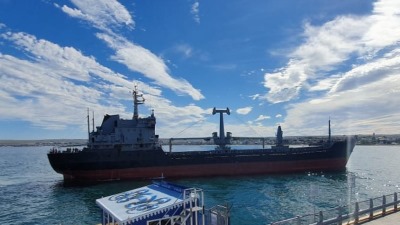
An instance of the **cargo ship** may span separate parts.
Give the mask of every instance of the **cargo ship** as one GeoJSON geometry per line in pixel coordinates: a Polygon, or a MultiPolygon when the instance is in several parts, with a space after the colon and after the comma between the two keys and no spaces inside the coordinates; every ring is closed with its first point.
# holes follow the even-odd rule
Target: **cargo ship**
{"type": "MultiPolygon", "coordinates": [[[[149,117],[139,117],[138,106],[144,103],[143,94],[139,94],[136,88],[132,91],[134,111],[132,119],[123,119],[118,115],[105,115],[100,126],[94,128],[90,131],[90,120],[88,112],[88,141],[87,146],[80,149],[76,148],[67,148],[62,149],[53,147],[47,155],[52,168],[58,173],[62,174],[65,181],[96,181],[152,179],[158,177],[165,177],[169,179],[189,177],[230,176],[246,175],[290,173],[318,171],[337,171],[344,170],[355,145],[355,138],[347,136],[339,140],[331,140],[330,123],[329,121],[329,135],[327,140],[317,144],[299,147],[290,147],[284,144],[282,128],[278,126],[275,145],[267,148],[263,147],[246,149],[231,149],[232,140],[238,140],[229,131],[225,134],[224,129],[223,114],[230,114],[229,108],[223,109],[213,109],[213,114],[220,114],[219,136],[215,131],[211,137],[197,138],[214,142],[216,147],[208,150],[198,151],[180,151],[164,150],[155,132],[156,124],[154,109],[149,117]]],[[[170,143],[176,140],[170,138],[170,143]]]]}

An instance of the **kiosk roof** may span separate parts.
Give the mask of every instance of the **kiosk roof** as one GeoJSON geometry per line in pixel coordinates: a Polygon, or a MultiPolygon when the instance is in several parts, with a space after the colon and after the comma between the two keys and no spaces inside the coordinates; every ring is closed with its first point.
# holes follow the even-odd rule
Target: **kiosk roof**
{"type": "Polygon", "coordinates": [[[170,214],[169,210],[176,208],[183,205],[183,194],[185,187],[164,182],[154,182],[153,184],[124,192],[101,198],[96,200],[96,204],[111,216],[113,217],[115,222],[125,223],[138,221],[161,213],[170,214]]]}

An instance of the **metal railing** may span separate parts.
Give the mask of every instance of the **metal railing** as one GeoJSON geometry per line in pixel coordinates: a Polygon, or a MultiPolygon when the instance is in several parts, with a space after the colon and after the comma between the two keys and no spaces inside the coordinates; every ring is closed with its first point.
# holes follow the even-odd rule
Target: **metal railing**
{"type": "Polygon", "coordinates": [[[377,216],[383,216],[387,214],[388,210],[394,211],[394,212],[398,211],[398,206],[400,202],[397,191],[393,194],[387,195],[383,195],[382,197],[372,198],[368,200],[353,203],[346,206],[340,206],[329,210],[321,211],[315,214],[309,214],[271,223],[269,225],[330,225],[337,224],[350,223],[357,224],[362,220],[363,222],[368,221],[373,219],[377,216]]]}
{"type": "Polygon", "coordinates": [[[210,209],[206,210],[205,215],[205,224],[208,225],[229,225],[230,223],[230,210],[228,206],[216,205],[218,206],[215,206],[210,209]]]}

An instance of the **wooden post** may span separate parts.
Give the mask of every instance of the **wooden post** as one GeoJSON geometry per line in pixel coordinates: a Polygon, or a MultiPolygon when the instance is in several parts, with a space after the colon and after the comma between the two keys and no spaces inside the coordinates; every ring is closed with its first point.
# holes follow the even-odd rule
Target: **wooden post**
{"type": "Polygon", "coordinates": [[[359,220],[359,214],[358,216],[359,210],[359,204],[357,201],[355,204],[354,219],[355,220],[354,223],[357,224],[358,224],[359,220]]]}
{"type": "Polygon", "coordinates": [[[370,207],[369,211],[370,209],[369,215],[369,219],[373,219],[373,213],[374,215],[373,208],[373,199],[370,199],[370,207]]]}
{"type": "Polygon", "coordinates": [[[339,206],[338,209],[338,215],[337,220],[338,218],[338,224],[342,224],[342,210],[343,212],[342,206],[339,206]]]}
{"type": "Polygon", "coordinates": [[[321,211],[319,211],[319,220],[318,225],[322,225],[323,221],[323,212],[321,211]]]}
{"type": "Polygon", "coordinates": [[[297,225],[301,225],[301,217],[300,216],[296,216],[297,220],[297,225]]]}
{"type": "Polygon", "coordinates": [[[394,195],[394,211],[397,211],[397,203],[398,199],[397,192],[395,192],[394,195]]]}
{"type": "Polygon", "coordinates": [[[384,216],[386,213],[386,197],[387,196],[383,195],[382,204],[382,215],[384,216]]]}

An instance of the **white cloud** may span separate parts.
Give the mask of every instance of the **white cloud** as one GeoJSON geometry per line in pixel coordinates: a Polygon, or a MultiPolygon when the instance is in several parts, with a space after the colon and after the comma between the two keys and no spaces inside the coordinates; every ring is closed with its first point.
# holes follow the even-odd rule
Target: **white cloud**
{"type": "MultiPolygon", "coordinates": [[[[87,107],[99,109],[103,106],[97,104],[102,95],[102,93],[95,89],[89,88],[83,85],[77,85],[58,75],[54,72],[54,67],[49,67],[45,64],[37,63],[19,59],[8,55],[0,55],[0,63],[2,70],[0,88],[4,93],[0,99],[1,104],[0,117],[5,118],[19,119],[31,122],[36,125],[45,127],[49,129],[60,128],[64,128],[68,125],[73,125],[82,124],[85,112],[83,109],[87,107]]],[[[120,112],[122,107],[118,104],[112,103],[113,108],[120,112]]]]}
{"type": "Polygon", "coordinates": [[[336,80],[337,81],[330,91],[332,93],[334,93],[346,90],[350,90],[358,88],[361,86],[378,81],[386,77],[400,75],[400,49],[397,49],[379,59],[375,60],[371,60],[371,62],[358,66],[347,72],[343,74],[341,78],[336,80]]]}
{"type": "Polygon", "coordinates": [[[400,91],[398,84],[400,81],[400,75],[386,77],[378,81],[364,85],[356,89],[348,90],[325,96],[318,99],[291,105],[288,109],[284,124],[291,131],[288,133],[309,134],[307,135],[327,133],[327,122],[330,116],[333,127],[332,131],[336,134],[352,134],[365,133],[369,134],[374,132],[379,133],[398,133],[397,130],[400,124],[400,114],[398,110],[400,108],[400,104],[396,97],[400,91]]]}
{"type": "Polygon", "coordinates": [[[64,12],[73,17],[85,20],[89,22],[95,26],[95,27],[104,31],[108,31],[109,29],[118,28],[123,25],[129,28],[134,28],[134,22],[130,14],[127,9],[116,0],[70,0],[78,9],[71,8],[65,5],[61,8],[64,12]]]}
{"type": "Polygon", "coordinates": [[[396,25],[400,23],[400,15],[397,13],[400,6],[399,2],[387,1],[382,0],[375,3],[373,11],[370,16],[340,16],[320,26],[313,26],[308,23],[305,24],[304,36],[306,41],[291,52],[289,61],[286,66],[272,73],[266,73],[264,85],[269,91],[264,98],[273,103],[289,101],[298,97],[301,90],[326,90],[334,85],[335,79],[324,78],[315,86],[309,86],[310,81],[321,78],[342,64],[357,56],[361,60],[368,60],[375,57],[378,52],[385,48],[396,45],[400,39],[400,28],[396,25]]]}
{"type": "Polygon", "coordinates": [[[376,2],[372,5],[374,6],[372,15],[368,17],[368,23],[369,27],[367,31],[363,37],[363,41],[368,49],[370,51],[375,52],[378,50],[394,44],[398,43],[400,38],[400,27],[398,26],[400,17],[399,13],[400,5],[400,1],[381,0],[376,2]]]}
{"type": "Polygon", "coordinates": [[[356,66],[349,71],[342,74],[342,76],[326,95],[319,96],[304,102],[290,105],[284,122],[286,126],[293,130],[301,131],[301,134],[317,134],[326,133],[327,119],[331,117],[333,128],[333,132],[337,134],[351,134],[392,133],[396,133],[400,124],[400,114],[398,110],[400,107],[400,103],[397,99],[400,89],[399,85],[400,81],[400,63],[399,59],[400,49],[396,49],[387,53],[381,58],[362,65],[356,66]]]}
{"type": "Polygon", "coordinates": [[[298,96],[299,91],[303,84],[307,79],[307,74],[311,73],[305,65],[297,61],[292,61],[294,62],[289,62],[288,66],[274,73],[269,73],[265,74],[265,79],[264,86],[269,89],[268,93],[265,97],[267,100],[273,103],[276,103],[288,101],[298,96]]]}
{"type": "MultiPolygon", "coordinates": [[[[206,122],[207,117],[212,117],[210,109],[203,109],[193,104],[184,106],[174,106],[168,99],[162,98],[159,90],[148,86],[140,81],[130,81],[125,77],[112,71],[96,62],[92,57],[85,56],[73,48],[69,49],[25,33],[10,33],[1,35],[4,40],[9,41],[10,45],[14,45],[29,55],[28,59],[20,59],[10,55],[0,54],[0,66],[1,70],[0,79],[0,116],[2,120],[9,119],[29,122],[36,126],[54,130],[60,130],[69,127],[80,127],[82,131],[86,131],[86,107],[94,111],[97,125],[104,114],[120,114],[122,118],[130,118],[132,114],[131,103],[127,108],[123,103],[131,98],[127,84],[131,87],[137,82],[140,89],[145,92],[146,108],[141,108],[139,113],[147,115],[151,112],[147,109],[154,109],[157,117],[157,132],[163,137],[192,137],[211,136],[211,131],[218,131],[218,123],[206,122]],[[77,72],[85,74],[81,76],[73,74],[77,72]],[[67,73],[75,68],[75,72],[67,73]],[[69,62],[64,64],[61,59],[69,62]],[[77,57],[72,61],[71,56],[77,57]],[[79,66],[83,63],[87,66],[79,66]]],[[[227,129],[239,135],[250,131],[248,127],[227,124],[227,129]]],[[[260,130],[265,128],[256,128],[260,130]]]]}
{"type": "Polygon", "coordinates": [[[253,100],[259,99],[261,95],[259,94],[255,94],[250,96],[249,97],[253,100]]]}
{"type": "Polygon", "coordinates": [[[191,9],[191,14],[193,15],[193,19],[194,19],[196,23],[200,23],[199,8],[199,2],[197,1],[193,3],[191,9]]]}
{"type": "Polygon", "coordinates": [[[236,110],[236,113],[243,115],[246,115],[252,111],[252,107],[243,107],[245,108],[240,108],[236,110]]]}
{"type": "MultiPolygon", "coordinates": [[[[26,59],[0,53],[0,67],[2,72],[0,78],[0,118],[28,121],[34,125],[48,129],[58,130],[70,127],[78,127],[82,131],[86,131],[86,108],[94,110],[97,125],[104,114],[120,114],[122,118],[131,118],[133,109],[125,106],[126,100],[132,100],[129,91],[136,83],[141,91],[145,92],[146,108],[141,108],[139,113],[147,115],[151,112],[147,109],[154,109],[158,118],[157,131],[162,137],[188,137],[211,136],[211,131],[218,131],[218,123],[206,122],[207,117],[211,117],[211,109],[203,109],[193,104],[179,107],[173,105],[168,99],[162,98],[160,90],[149,86],[139,81],[131,81],[126,77],[113,71],[101,65],[92,57],[84,55],[79,51],[71,47],[63,47],[43,39],[38,39],[34,36],[24,33],[10,33],[0,35],[4,40],[9,42],[10,46],[14,46],[27,55],[26,59]]],[[[255,130],[261,134],[265,131],[263,127],[249,128],[245,126],[227,123],[227,128],[238,136],[242,135],[248,132],[255,134],[255,130]]]]}
{"type": "Polygon", "coordinates": [[[265,79],[264,86],[269,89],[268,93],[265,97],[268,101],[275,103],[289,101],[299,96],[300,90],[308,88],[308,81],[318,78],[327,71],[334,69],[338,64],[348,60],[350,54],[354,52],[362,50],[363,44],[359,42],[363,33],[365,33],[368,26],[365,20],[360,18],[346,17],[338,17],[338,18],[325,24],[320,27],[314,27],[309,24],[305,25],[304,35],[307,41],[296,49],[290,54],[291,58],[287,64],[287,66],[280,69],[273,73],[266,73],[264,79],[265,79]]]}
{"type": "Polygon", "coordinates": [[[178,93],[190,95],[195,100],[203,99],[204,97],[199,90],[194,88],[189,82],[183,79],[175,79],[169,74],[168,69],[163,60],[158,57],[148,50],[138,45],[136,45],[119,36],[112,36],[104,33],[102,34],[97,34],[97,37],[103,40],[108,44],[110,48],[114,49],[116,53],[112,57],[112,59],[126,65],[130,69],[141,73],[149,78],[153,79],[160,86],[168,88],[178,93]]]}
{"type": "Polygon", "coordinates": [[[323,78],[321,79],[316,81],[316,84],[312,85],[311,84],[309,90],[310,92],[315,91],[329,91],[332,87],[336,85],[336,84],[340,78],[340,76],[332,76],[327,78],[323,78]]]}
{"type": "Polygon", "coordinates": [[[257,119],[254,121],[258,122],[264,120],[269,119],[272,117],[264,115],[259,115],[257,119]]]}
{"type": "Polygon", "coordinates": [[[203,99],[204,97],[199,90],[194,88],[187,80],[174,78],[170,75],[169,70],[164,61],[149,50],[128,40],[122,36],[113,31],[114,27],[118,27],[122,24],[133,28],[134,22],[125,7],[116,1],[109,1],[105,0],[99,1],[92,0],[82,1],[74,0],[73,2],[78,9],[72,9],[67,6],[62,7],[64,12],[71,16],[88,21],[95,27],[106,33],[98,33],[96,36],[107,43],[109,47],[115,51],[115,54],[110,58],[116,61],[127,66],[132,71],[138,72],[155,81],[155,83],[163,87],[168,88],[180,94],[191,96],[195,100],[203,99]]]}
{"type": "Polygon", "coordinates": [[[108,68],[101,65],[92,57],[83,55],[81,52],[72,47],[62,47],[54,43],[42,39],[38,39],[32,35],[20,32],[16,33],[8,32],[6,33],[0,34],[1,37],[12,42],[18,48],[29,54],[32,59],[38,63],[46,66],[53,71],[48,75],[55,77],[62,77],[77,81],[82,81],[86,82],[90,81],[92,75],[110,83],[130,89],[132,89],[135,83],[140,84],[141,88],[148,93],[155,95],[159,95],[161,94],[160,90],[149,86],[139,81],[129,81],[126,76],[114,72],[108,68]]]}
{"type": "Polygon", "coordinates": [[[123,95],[129,97],[129,90],[133,88],[134,84],[138,83],[141,89],[152,95],[160,95],[160,91],[139,81],[130,81],[124,76],[114,72],[96,62],[94,58],[85,56],[77,50],[71,47],[62,47],[58,45],[22,32],[17,33],[7,32],[0,35],[4,39],[28,55],[28,59],[20,59],[10,55],[0,54],[1,80],[1,88],[5,93],[1,100],[2,107],[0,111],[1,118],[11,118],[24,120],[48,128],[64,128],[70,125],[82,125],[82,114],[86,114],[84,108],[89,107],[95,110],[98,117],[109,112],[111,107],[115,113],[124,114],[125,109],[120,101],[126,98],[115,92],[116,87],[122,88],[127,92],[123,95]]]}
{"type": "Polygon", "coordinates": [[[191,46],[187,44],[179,44],[174,47],[175,51],[182,54],[185,58],[190,58],[193,54],[193,50],[191,46]]]}
{"type": "Polygon", "coordinates": [[[219,71],[234,70],[237,68],[237,65],[233,63],[222,63],[218,64],[210,65],[210,67],[219,71]]]}
{"type": "Polygon", "coordinates": [[[397,133],[400,116],[398,112],[400,105],[395,99],[400,91],[396,84],[400,83],[400,44],[400,28],[395,24],[400,24],[400,2],[382,0],[376,2],[371,15],[359,16],[341,16],[320,26],[313,26],[306,23],[304,34],[305,42],[291,52],[287,65],[271,73],[265,73],[265,86],[269,92],[263,97],[273,103],[299,99],[300,91],[310,98],[288,106],[283,126],[287,134],[294,135],[307,135],[327,133],[327,118],[332,117],[333,130],[336,134],[377,133],[397,133]],[[346,64],[353,63],[350,68],[346,70],[346,64]]]}
{"type": "MultiPolygon", "coordinates": [[[[191,105],[176,107],[168,100],[161,97],[161,91],[138,80],[132,80],[101,65],[92,57],[84,55],[73,47],[63,47],[43,39],[38,39],[32,35],[21,32],[17,33],[7,32],[0,35],[11,46],[15,47],[26,55],[26,60],[9,55],[0,53],[0,65],[1,71],[0,94],[0,118],[21,120],[30,122],[37,126],[49,129],[64,129],[71,126],[78,126],[85,130],[85,122],[86,108],[94,109],[96,118],[101,118],[105,114],[120,114],[122,118],[129,118],[133,115],[131,107],[126,108],[124,104],[132,98],[129,92],[136,84],[146,97],[146,108],[152,108],[164,118],[158,120],[163,126],[166,132],[162,135],[172,135],[172,131],[178,131],[176,126],[203,120],[210,110],[204,110],[197,106],[191,105]],[[171,120],[180,122],[170,125],[171,120]]],[[[142,115],[151,113],[142,107],[142,115]]]]}
{"type": "Polygon", "coordinates": [[[276,113],[275,118],[281,118],[283,116],[281,114],[277,114],[276,113]]]}

